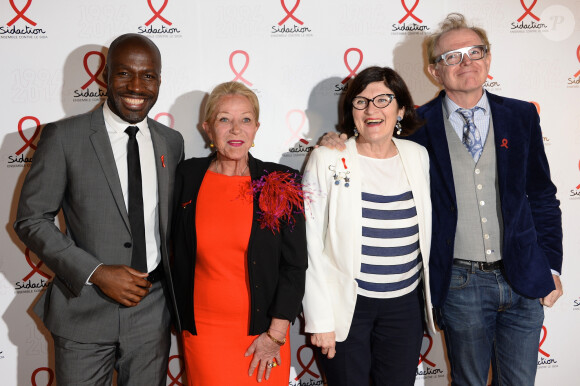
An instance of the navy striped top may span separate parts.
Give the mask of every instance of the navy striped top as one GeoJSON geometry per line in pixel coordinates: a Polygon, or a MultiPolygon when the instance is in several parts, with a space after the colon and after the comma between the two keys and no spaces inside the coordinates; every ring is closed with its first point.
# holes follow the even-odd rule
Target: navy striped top
{"type": "Polygon", "coordinates": [[[399,155],[386,159],[375,159],[359,155],[362,175],[362,255],[360,273],[357,279],[359,295],[375,298],[395,298],[411,292],[417,287],[421,278],[422,259],[420,255],[417,214],[412,192],[399,155]]]}

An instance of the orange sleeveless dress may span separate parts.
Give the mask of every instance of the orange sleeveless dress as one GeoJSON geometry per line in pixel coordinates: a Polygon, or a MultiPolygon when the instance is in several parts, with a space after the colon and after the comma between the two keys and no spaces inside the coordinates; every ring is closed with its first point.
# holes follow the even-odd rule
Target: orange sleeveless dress
{"type": "MultiPolygon", "coordinates": [[[[251,377],[247,375],[252,357],[244,357],[245,352],[257,336],[249,336],[250,303],[249,282],[247,267],[247,248],[251,230],[253,208],[252,197],[243,193],[249,189],[250,177],[227,176],[207,171],[201,186],[196,205],[197,253],[194,284],[194,310],[197,335],[192,335],[186,331],[182,334],[188,383],[192,386],[257,385],[257,369],[251,377]]],[[[288,385],[290,368],[290,348],[288,334],[287,342],[281,349],[282,364],[272,369],[269,380],[262,379],[262,385],[288,385]]]]}

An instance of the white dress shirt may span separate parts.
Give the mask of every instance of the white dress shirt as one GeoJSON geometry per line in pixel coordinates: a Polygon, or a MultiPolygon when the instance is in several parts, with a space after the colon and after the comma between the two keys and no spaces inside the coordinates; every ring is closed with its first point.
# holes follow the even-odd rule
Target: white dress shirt
{"type": "Polygon", "coordinates": [[[148,272],[154,270],[161,260],[158,209],[158,187],[154,151],[150,132],[146,119],[135,124],[129,124],[113,113],[106,102],[103,109],[105,123],[111,144],[127,210],[128,210],[128,179],[127,150],[128,136],[124,130],[129,126],[137,126],[139,130],[136,136],[139,147],[139,154],[141,166],[146,247],[148,272]]]}
{"type": "MultiPolygon", "coordinates": [[[[487,97],[487,95],[484,91],[482,96],[476,105],[480,108],[474,112],[474,123],[481,135],[482,145],[484,145],[489,132],[490,122],[490,112],[489,103],[487,97]]],[[[444,99],[444,109],[446,116],[449,120],[454,130],[462,141],[463,139],[463,132],[465,124],[465,120],[461,114],[456,110],[461,107],[455,103],[446,95],[444,99]]]]}

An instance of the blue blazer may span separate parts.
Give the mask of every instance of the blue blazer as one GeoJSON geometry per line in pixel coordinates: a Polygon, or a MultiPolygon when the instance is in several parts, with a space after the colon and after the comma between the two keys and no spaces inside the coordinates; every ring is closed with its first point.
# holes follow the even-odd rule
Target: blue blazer
{"type": "MultiPolygon", "coordinates": [[[[561,273],[562,259],[562,226],[559,202],[555,197],[556,187],[551,181],[549,167],[543,144],[543,140],[537,112],[533,104],[492,94],[486,91],[492,115],[495,137],[498,180],[504,231],[501,255],[504,263],[506,279],[518,293],[531,298],[544,297],[555,289],[551,269],[561,273]]],[[[433,215],[433,232],[430,261],[432,302],[435,307],[441,307],[446,299],[450,283],[457,218],[457,205],[449,149],[444,127],[443,102],[445,90],[436,98],[418,109],[419,115],[426,121],[425,125],[409,138],[426,147],[430,157],[430,172],[433,215]]]]}

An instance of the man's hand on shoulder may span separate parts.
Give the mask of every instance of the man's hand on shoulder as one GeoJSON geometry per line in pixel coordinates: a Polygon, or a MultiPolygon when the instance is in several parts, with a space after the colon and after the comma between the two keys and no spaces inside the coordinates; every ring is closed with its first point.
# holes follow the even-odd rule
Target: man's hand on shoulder
{"type": "Polygon", "coordinates": [[[152,284],[146,280],[148,273],[144,273],[124,265],[100,265],[90,277],[89,281],[98,287],[106,295],[122,305],[129,307],[135,306],[147,295],[152,284]]]}
{"type": "Polygon", "coordinates": [[[345,142],[348,139],[346,134],[339,134],[335,132],[329,132],[324,134],[320,141],[320,146],[328,147],[328,148],[340,150],[345,150],[346,148],[345,142]]]}
{"type": "Polygon", "coordinates": [[[548,307],[552,307],[556,302],[563,294],[563,287],[561,283],[560,277],[557,275],[553,275],[553,277],[556,289],[554,290],[549,294],[545,297],[540,299],[541,304],[548,307]]]}

